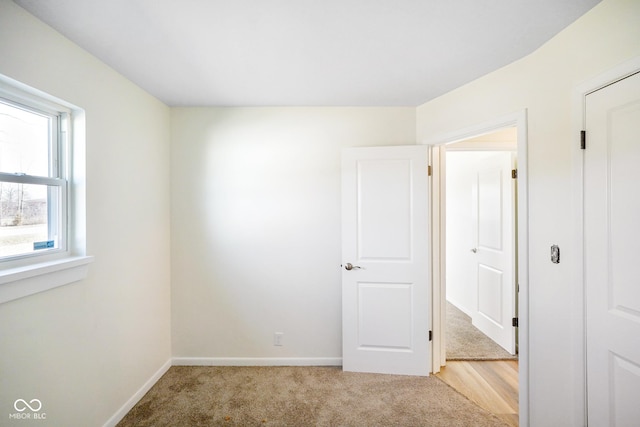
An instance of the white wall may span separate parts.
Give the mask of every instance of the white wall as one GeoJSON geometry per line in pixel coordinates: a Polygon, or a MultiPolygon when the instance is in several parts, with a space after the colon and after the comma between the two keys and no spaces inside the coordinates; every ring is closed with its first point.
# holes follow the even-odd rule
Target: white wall
{"type": "MultiPolygon", "coordinates": [[[[170,332],[169,163],[169,108],[150,96],[8,0],[0,0],[0,73],[77,105],[86,110],[87,220],[88,254],[96,257],[86,280],[0,305],[0,425],[13,425],[8,416],[16,399],[40,399],[47,417],[46,425],[73,426],[103,425],[171,356],[170,332]]],[[[16,421],[15,425],[45,425],[44,421],[16,421]]]]}
{"type": "Polygon", "coordinates": [[[174,357],[226,358],[238,357],[261,358],[341,358],[340,211],[340,159],[342,147],[415,144],[415,108],[174,108],[172,114],[172,329],[174,357]],[[273,333],[284,332],[284,347],[273,346],[273,333]]]}
{"type": "Polygon", "coordinates": [[[470,316],[477,306],[477,295],[476,258],[470,250],[476,243],[473,237],[472,196],[472,190],[475,179],[477,161],[478,163],[488,152],[458,151],[446,152],[446,296],[448,301],[470,316]]]}
{"type": "Polygon", "coordinates": [[[636,0],[605,0],[537,51],[525,58],[419,107],[417,111],[418,141],[433,140],[444,134],[498,118],[527,108],[528,113],[530,232],[529,240],[530,357],[530,393],[531,426],[561,425],[576,426],[585,424],[583,397],[582,284],[576,279],[578,238],[574,217],[576,211],[573,180],[579,139],[572,121],[574,92],[580,83],[631,58],[640,55],[640,3],[636,0]],[[562,262],[558,265],[550,263],[549,254],[551,244],[558,244],[563,252],[562,262]]]}

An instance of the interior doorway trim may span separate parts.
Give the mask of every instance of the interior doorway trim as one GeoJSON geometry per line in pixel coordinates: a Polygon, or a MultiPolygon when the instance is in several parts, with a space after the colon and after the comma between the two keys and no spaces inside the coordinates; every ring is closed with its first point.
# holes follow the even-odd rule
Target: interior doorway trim
{"type": "Polygon", "coordinates": [[[519,341],[519,426],[529,427],[529,258],[528,254],[529,242],[528,173],[527,109],[523,109],[517,112],[471,126],[449,132],[421,142],[422,144],[431,146],[433,175],[431,201],[432,215],[436,222],[432,230],[434,241],[432,256],[432,266],[438,266],[439,274],[433,277],[432,286],[433,291],[432,308],[433,317],[432,322],[434,337],[432,352],[433,372],[437,372],[444,363],[444,340],[440,339],[443,334],[444,312],[441,308],[441,296],[446,295],[445,275],[442,270],[444,255],[441,242],[444,241],[442,222],[445,206],[441,202],[445,171],[440,146],[487,134],[506,127],[517,126],[517,140],[518,176],[517,184],[518,198],[518,270],[517,281],[519,289],[518,295],[519,341]]]}

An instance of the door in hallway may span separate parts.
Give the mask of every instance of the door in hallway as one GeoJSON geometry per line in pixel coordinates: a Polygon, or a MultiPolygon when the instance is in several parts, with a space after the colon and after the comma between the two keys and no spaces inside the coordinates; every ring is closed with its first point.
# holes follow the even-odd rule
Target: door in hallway
{"type": "Polygon", "coordinates": [[[476,307],[472,314],[473,325],[479,329],[511,354],[515,354],[516,348],[515,329],[511,321],[515,314],[515,207],[515,181],[511,174],[514,163],[513,154],[509,152],[496,152],[478,163],[472,193],[472,222],[473,246],[470,250],[476,255],[474,268],[477,297],[476,307]]]}

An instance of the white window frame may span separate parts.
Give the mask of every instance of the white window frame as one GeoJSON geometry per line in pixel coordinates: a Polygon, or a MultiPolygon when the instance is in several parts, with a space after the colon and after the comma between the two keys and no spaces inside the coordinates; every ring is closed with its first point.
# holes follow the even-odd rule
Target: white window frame
{"type": "Polygon", "coordinates": [[[84,143],[84,110],[4,76],[0,75],[0,97],[28,108],[58,116],[59,123],[57,147],[58,177],[39,177],[2,173],[2,180],[11,182],[53,185],[61,188],[59,213],[61,217],[58,222],[60,229],[58,246],[56,249],[7,257],[0,260],[0,304],[81,280],[87,276],[89,264],[94,258],[86,255],[84,178],[85,174],[84,143]]]}
{"type": "Polygon", "coordinates": [[[55,187],[59,192],[57,197],[49,197],[48,209],[48,239],[52,238],[50,231],[54,231],[57,237],[57,244],[55,248],[46,249],[41,252],[31,252],[7,256],[0,258],[0,263],[8,265],[13,261],[18,261],[24,258],[46,258],[46,254],[52,254],[66,251],[67,247],[68,220],[68,199],[67,195],[69,171],[66,167],[70,134],[68,128],[71,111],[63,105],[43,105],[42,99],[35,99],[24,95],[17,98],[14,93],[6,93],[0,87],[0,100],[9,106],[49,118],[52,126],[49,137],[48,154],[49,172],[47,176],[37,176],[20,173],[0,172],[0,181],[18,184],[26,184],[45,185],[49,187],[55,187]]]}

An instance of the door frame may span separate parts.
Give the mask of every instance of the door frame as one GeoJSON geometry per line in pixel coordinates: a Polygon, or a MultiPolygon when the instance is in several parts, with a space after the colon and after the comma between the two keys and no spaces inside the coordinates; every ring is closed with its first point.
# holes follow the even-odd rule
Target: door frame
{"type": "Polygon", "coordinates": [[[581,391],[576,398],[576,418],[583,425],[587,425],[588,420],[587,393],[587,348],[586,287],[584,272],[585,261],[584,240],[584,151],[580,147],[581,131],[586,128],[586,96],[594,92],[615,83],[640,71],[640,56],[626,61],[583,82],[574,89],[572,104],[572,126],[574,141],[572,145],[572,200],[574,208],[573,215],[575,219],[573,232],[575,237],[573,250],[576,254],[576,261],[573,275],[575,280],[571,281],[576,284],[574,291],[575,296],[574,300],[580,302],[581,306],[575,308],[580,315],[581,322],[572,326],[574,336],[579,337],[579,341],[576,350],[581,356],[579,370],[581,374],[577,380],[576,388],[581,391]]]}
{"type": "Polygon", "coordinates": [[[446,207],[444,202],[445,188],[445,157],[441,146],[490,133],[506,127],[517,126],[517,147],[518,169],[517,192],[518,196],[517,209],[518,224],[517,229],[518,240],[517,247],[518,271],[517,270],[519,328],[518,332],[519,364],[519,425],[525,427],[529,425],[529,301],[528,211],[528,171],[527,110],[523,109],[517,112],[462,129],[455,130],[419,143],[430,146],[430,164],[432,168],[431,197],[432,241],[432,317],[433,339],[432,354],[432,372],[439,372],[446,362],[446,352],[444,336],[446,294],[445,267],[445,229],[446,207]]]}

